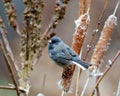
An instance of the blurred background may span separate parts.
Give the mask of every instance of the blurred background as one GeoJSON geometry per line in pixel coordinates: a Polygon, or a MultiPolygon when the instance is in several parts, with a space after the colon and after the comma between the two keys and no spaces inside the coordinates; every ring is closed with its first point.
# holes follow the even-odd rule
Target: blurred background
{"type": "MultiPolygon", "coordinates": [[[[54,64],[51,61],[48,56],[48,52],[47,48],[45,48],[41,57],[38,64],[36,65],[34,70],[31,74],[30,83],[31,81],[31,87],[30,96],[35,96],[39,93],[43,93],[46,96],[60,96],[61,92],[61,90],[57,87],[57,83],[59,80],[62,72],[62,68],[54,64]],[[43,84],[45,81],[45,85],[43,84]]],[[[68,5],[67,8],[65,18],[61,21],[59,23],[57,27],[54,32],[60,37],[70,46],[71,46],[74,30],[75,32],[75,26],[74,21],[78,18],[79,8],[79,0],[71,0],[68,5]]],[[[120,79],[120,56],[102,81],[100,85],[100,91],[102,95],[100,96],[113,96],[113,93],[116,92],[118,83],[120,79]]],[[[82,57],[84,57],[86,52],[87,46],[87,45],[96,26],[98,22],[98,19],[102,11],[103,5],[104,7],[105,0],[92,0],[92,2],[90,12],[90,23],[87,35],[86,36],[85,41],[83,47],[83,52],[82,57]]],[[[120,5],[119,7],[116,14],[116,15],[118,19],[117,26],[116,26],[111,39],[109,48],[105,55],[101,69],[102,72],[105,68],[108,60],[113,58],[117,52],[120,48],[120,20],[120,5]]],[[[19,37],[9,25],[6,18],[5,13],[5,8],[2,2],[2,0],[0,0],[0,15],[3,19],[7,27],[8,32],[7,36],[16,59],[19,63],[21,61],[19,56],[20,50],[20,39],[19,37]]],[[[54,10],[55,0],[44,0],[45,2],[45,6],[43,12],[43,16],[42,27],[41,32],[44,32],[48,25],[51,20],[52,15],[53,17],[54,10]]],[[[5,62],[3,57],[0,52],[0,85],[8,85],[8,83],[12,83],[11,77],[10,76],[5,62]]],[[[97,39],[98,41],[99,36],[105,21],[108,17],[108,16],[112,14],[114,10],[118,0],[109,0],[109,3],[104,15],[101,21],[101,24],[99,32],[97,34],[94,44],[95,46],[97,39]]],[[[21,29],[22,27],[22,15],[25,7],[22,1],[23,0],[11,0],[14,2],[17,12],[17,20],[20,26],[21,29]]],[[[16,95],[15,91],[4,90],[0,89],[0,96],[16,96],[16,95]]],[[[84,84],[87,77],[87,73],[83,72],[80,81],[80,91],[81,93],[84,84]]],[[[88,96],[91,90],[94,85],[93,80],[95,79],[91,78],[90,82],[84,96],[88,96]]],[[[64,96],[73,96],[76,79],[76,72],[75,70],[71,89],[72,93],[68,93],[70,94],[64,96]]],[[[87,61],[89,61],[91,57],[93,50],[92,49],[87,59],[87,61]]]]}

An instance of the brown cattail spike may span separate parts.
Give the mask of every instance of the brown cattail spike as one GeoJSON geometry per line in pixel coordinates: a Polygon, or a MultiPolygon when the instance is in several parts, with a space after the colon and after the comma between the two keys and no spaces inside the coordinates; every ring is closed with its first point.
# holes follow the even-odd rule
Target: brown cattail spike
{"type": "MultiPolygon", "coordinates": [[[[90,20],[89,15],[89,8],[87,12],[88,13],[85,13],[79,17],[79,19],[75,21],[76,26],[74,35],[73,39],[72,48],[77,54],[79,54],[82,47],[83,42],[87,31],[90,20]]],[[[71,79],[73,75],[75,69],[75,65],[70,65],[70,66],[65,68],[63,71],[63,72],[61,80],[61,85],[59,86],[63,86],[61,88],[66,92],[68,92],[71,84],[71,79]]]]}
{"type": "Polygon", "coordinates": [[[117,23],[115,22],[117,22],[117,18],[113,15],[110,15],[105,23],[104,27],[101,33],[101,35],[97,44],[95,47],[94,52],[91,59],[91,64],[93,64],[93,65],[98,67],[101,62],[101,60],[102,60],[104,55],[107,50],[108,45],[109,41],[111,38],[113,31],[114,27],[117,23]]]}

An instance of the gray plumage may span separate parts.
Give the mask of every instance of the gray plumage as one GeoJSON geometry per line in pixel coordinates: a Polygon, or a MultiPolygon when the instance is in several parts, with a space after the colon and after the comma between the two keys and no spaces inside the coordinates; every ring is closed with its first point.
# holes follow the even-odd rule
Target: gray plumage
{"type": "Polygon", "coordinates": [[[60,37],[55,36],[53,37],[52,37],[50,41],[49,40],[48,49],[49,57],[54,61],[56,61],[54,62],[63,67],[64,67],[70,64],[75,64],[84,70],[89,68],[89,67],[92,65],[86,62],[81,60],[77,54],[66,44],[59,38],[60,37]]]}

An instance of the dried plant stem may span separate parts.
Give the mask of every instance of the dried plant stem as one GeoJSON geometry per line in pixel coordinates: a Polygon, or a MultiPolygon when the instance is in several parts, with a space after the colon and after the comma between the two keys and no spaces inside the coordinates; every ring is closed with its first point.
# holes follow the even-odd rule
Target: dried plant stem
{"type": "MultiPolygon", "coordinates": [[[[92,0],[81,0],[81,1],[84,6],[85,7],[81,7],[84,9],[80,9],[80,15],[79,19],[75,21],[76,25],[75,31],[72,44],[72,49],[78,54],[79,54],[84,40],[88,27],[90,20],[89,16],[89,12],[91,1],[92,0]]],[[[75,69],[75,65],[71,65],[67,67],[63,70],[62,76],[60,82],[61,80],[61,86],[64,86],[62,87],[65,92],[68,92],[71,84],[71,80],[75,69]]]]}
{"type": "Polygon", "coordinates": [[[14,64],[13,65],[15,69],[17,71],[18,77],[19,75],[19,70],[17,62],[14,57],[13,53],[9,44],[8,40],[7,40],[5,32],[3,32],[3,31],[0,27],[0,30],[1,36],[3,40],[6,47],[6,50],[8,54],[10,59],[11,59],[14,64]]]}
{"type": "Polygon", "coordinates": [[[120,0],[118,0],[117,5],[116,5],[114,10],[113,15],[115,15],[119,5],[120,1],[120,0]]]}
{"type": "Polygon", "coordinates": [[[77,70],[77,77],[75,90],[75,96],[80,96],[78,95],[79,91],[79,82],[80,76],[82,72],[82,71],[79,67],[77,70]]]}
{"type": "Polygon", "coordinates": [[[79,0],[79,6],[80,4],[79,9],[79,17],[85,13],[87,12],[91,5],[91,0],[79,0]]]}
{"type": "Polygon", "coordinates": [[[82,91],[81,96],[84,96],[85,91],[89,82],[90,78],[91,77],[88,77],[86,82],[82,91]]]}
{"type": "Polygon", "coordinates": [[[43,41],[45,37],[50,31],[52,29],[55,22],[58,18],[53,18],[52,20],[46,29],[44,33],[40,39],[40,44],[42,43],[42,39],[43,41]]]}
{"type": "Polygon", "coordinates": [[[98,22],[94,31],[91,38],[89,43],[87,44],[89,45],[84,57],[83,60],[86,60],[89,53],[91,49],[92,44],[93,44],[96,34],[99,29],[101,23],[100,23],[103,17],[109,2],[109,0],[105,0],[104,6],[102,11],[99,17],[98,22]]]}
{"type": "Polygon", "coordinates": [[[3,44],[1,40],[0,41],[0,47],[4,57],[9,71],[14,84],[16,89],[17,95],[20,96],[19,90],[16,78],[14,72],[13,67],[12,69],[11,61],[10,61],[8,56],[6,52],[3,44]]]}
{"type": "Polygon", "coordinates": [[[120,81],[119,81],[117,90],[116,95],[116,96],[120,96],[120,81]]]}
{"type": "Polygon", "coordinates": [[[120,54],[120,49],[114,57],[111,64],[109,64],[109,65],[105,70],[103,74],[97,81],[90,95],[88,96],[93,96],[94,94],[95,87],[96,89],[98,85],[99,86],[100,83],[107,73],[113,65],[119,56],[120,54]]]}
{"type": "Polygon", "coordinates": [[[7,86],[0,86],[0,89],[12,90],[16,90],[16,88],[15,87],[7,86]]]}
{"type": "MultiPolygon", "coordinates": [[[[106,21],[102,31],[101,34],[100,38],[99,38],[98,42],[95,47],[92,57],[90,62],[92,62],[90,63],[94,65],[91,67],[91,70],[96,70],[98,67],[100,63],[101,65],[101,60],[103,59],[104,55],[108,48],[107,48],[109,43],[109,39],[110,40],[115,26],[117,21],[117,17],[113,16],[115,15],[114,14],[110,15],[106,21]]],[[[100,92],[98,86],[94,88],[96,88],[97,95],[100,96],[100,92]]],[[[99,79],[99,77],[96,77],[96,83],[99,79]]]]}
{"type": "MultiPolygon", "coordinates": [[[[91,0],[79,0],[80,9],[79,7],[80,11],[79,12],[79,19],[81,16],[82,15],[87,12],[89,12],[90,7],[91,3],[91,0]]],[[[75,92],[75,96],[78,96],[79,90],[78,92],[79,88],[79,81],[82,70],[79,68],[78,69],[77,76],[76,87],[75,92]]],[[[80,50],[81,51],[80,58],[81,58],[82,51],[80,50]]],[[[83,45],[81,45],[80,49],[82,46],[83,45]]],[[[82,40],[81,44],[82,43],[83,42],[82,40]]],[[[88,16],[88,18],[89,18],[89,17],[88,16]]]]}
{"type": "MultiPolygon", "coordinates": [[[[79,68],[78,67],[77,73],[77,77],[75,90],[75,96],[78,96],[79,90],[79,82],[80,76],[82,72],[83,71],[79,68]]],[[[80,60],[82,57],[82,48],[79,56],[80,60]]]]}
{"type": "Polygon", "coordinates": [[[61,96],[64,96],[65,92],[63,91],[62,90],[61,96]]]}
{"type": "Polygon", "coordinates": [[[44,93],[45,89],[46,80],[47,76],[48,75],[44,74],[42,86],[42,93],[44,93]]]}

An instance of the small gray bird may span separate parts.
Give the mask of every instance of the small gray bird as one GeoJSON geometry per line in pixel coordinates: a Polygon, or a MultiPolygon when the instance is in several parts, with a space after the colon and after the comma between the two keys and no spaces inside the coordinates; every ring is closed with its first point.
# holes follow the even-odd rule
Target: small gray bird
{"type": "Polygon", "coordinates": [[[66,44],[58,37],[57,36],[53,36],[49,41],[48,48],[49,57],[54,61],[55,61],[56,64],[62,66],[62,67],[66,67],[67,65],[74,64],[78,66],[79,67],[84,70],[88,69],[88,68],[92,65],[86,62],[81,60],[77,54],[66,44]]]}

